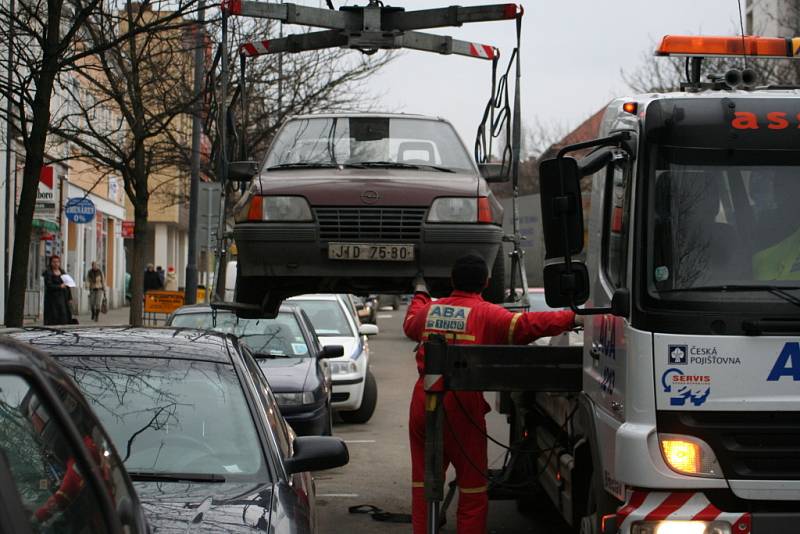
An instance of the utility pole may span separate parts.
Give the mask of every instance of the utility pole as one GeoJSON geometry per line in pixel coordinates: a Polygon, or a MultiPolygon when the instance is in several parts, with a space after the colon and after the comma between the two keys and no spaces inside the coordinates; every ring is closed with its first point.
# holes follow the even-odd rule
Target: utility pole
{"type": "Polygon", "coordinates": [[[192,143],[189,212],[187,263],[185,273],[186,280],[185,284],[184,299],[185,304],[196,304],[198,277],[198,235],[198,213],[200,170],[200,153],[202,122],[201,117],[203,101],[201,97],[205,68],[204,0],[199,0],[197,24],[195,28],[194,73],[194,93],[195,99],[192,130],[192,143]]]}

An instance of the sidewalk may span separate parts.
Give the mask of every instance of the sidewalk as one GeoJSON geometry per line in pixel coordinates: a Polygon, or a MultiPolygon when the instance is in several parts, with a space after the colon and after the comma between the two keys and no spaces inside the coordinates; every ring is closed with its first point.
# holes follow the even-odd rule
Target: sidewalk
{"type": "MultiPolygon", "coordinates": [[[[123,308],[112,309],[106,314],[100,314],[99,321],[97,322],[92,321],[90,313],[77,316],[80,325],[88,326],[92,325],[99,326],[129,325],[129,315],[130,311],[129,307],[121,307],[123,308]]],[[[39,326],[43,324],[41,317],[38,321],[25,321],[25,326],[39,326]]]]}

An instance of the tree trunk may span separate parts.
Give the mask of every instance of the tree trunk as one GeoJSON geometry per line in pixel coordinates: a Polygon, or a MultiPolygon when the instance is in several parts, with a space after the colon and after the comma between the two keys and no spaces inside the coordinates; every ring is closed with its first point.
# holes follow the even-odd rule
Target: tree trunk
{"type": "Polygon", "coordinates": [[[147,219],[148,215],[147,206],[147,199],[145,198],[143,202],[139,201],[134,207],[134,229],[133,252],[131,271],[131,301],[129,322],[133,326],[142,326],[143,322],[143,315],[144,293],[143,289],[145,264],[145,255],[148,248],[148,234],[147,219]]]}
{"type": "Polygon", "coordinates": [[[55,68],[43,68],[37,85],[33,108],[33,116],[29,140],[26,150],[20,201],[15,219],[14,243],[7,302],[5,313],[5,325],[11,327],[23,326],[25,298],[27,283],[29,252],[31,241],[32,222],[41,170],[43,165],[50,114],[50,102],[56,73],[55,68]]]}

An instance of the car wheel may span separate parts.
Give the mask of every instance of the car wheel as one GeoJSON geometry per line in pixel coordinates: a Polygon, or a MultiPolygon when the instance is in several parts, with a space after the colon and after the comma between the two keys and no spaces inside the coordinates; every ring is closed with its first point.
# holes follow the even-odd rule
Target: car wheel
{"type": "Polygon", "coordinates": [[[365,380],[365,384],[361,406],[357,410],[351,411],[344,411],[338,412],[344,422],[354,424],[363,424],[369,421],[373,414],[377,403],[377,398],[378,394],[376,381],[371,371],[368,371],[365,380]]]}
{"type": "Polygon", "coordinates": [[[483,298],[488,301],[494,303],[502,303],[505,299],[505,259],[502,244],[496,256],[492,269],[488,287],[483,292],[483,298]]]}

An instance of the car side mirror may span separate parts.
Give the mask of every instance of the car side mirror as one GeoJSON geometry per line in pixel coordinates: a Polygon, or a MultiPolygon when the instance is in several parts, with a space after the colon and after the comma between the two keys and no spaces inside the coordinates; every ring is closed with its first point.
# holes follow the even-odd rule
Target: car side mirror
{"type": "Polygon", "coordinates": [[[259,165],[257,161],[234,161],[229,163],[228,170],[228,178],[233,181],[244,182],[249,182],[258,172],[258,167],[259,165]]]}
{"type": "Polygon", "coordinates": [[[545,266],[543,276],[543,281],[545,292],[545,299],[548,306],[552,308],[568,308],[581,305],[589,299],[589,277],[587,268],[582,262],[561,263],[552,263],[545,266]]]}
{"type": "Polygon", "coordinates": [[[504,165],[501,163],[479,163],[478,165],[481,176],[485,179],[487,183],[499,183],[508,181],[510,177],[509,173],[510,165],[504,165]]]}
{"type": "Polygon", "coordinates": [[[559,258],[580,253],[583,249],[584,230],[583,219],[582,198],[580,184],[580,170],[576,159],[569,157],[544,160],[540,165],[540,183],[542,224],[544,235],[546,259],[559,258]]]}
{"type": "Polygon", "coordinates": [[[346,465],[349,461],[349,452],[345,443],[338,438],[319,436],[303,436],[295,438],[293,445],[294,453],[291,458],[287,459],[284,464],[287,471],[290,474],[331,469],[346,465]]]}
{"type": "Polygon", "coordinates": [[[361,324],[359,327],[359,334],[367,336],[374,336],[379,334],[379,329],[377,325],[371,324],[361,324]]]}
{"type": "Polygon", "coordinates": [[[342,345],[328,345],[324,346],[317,357],[321,359],[326,358],[336,358],[340,357],[344,355],[344,349],[342,345]]]}

